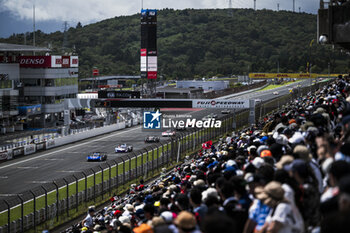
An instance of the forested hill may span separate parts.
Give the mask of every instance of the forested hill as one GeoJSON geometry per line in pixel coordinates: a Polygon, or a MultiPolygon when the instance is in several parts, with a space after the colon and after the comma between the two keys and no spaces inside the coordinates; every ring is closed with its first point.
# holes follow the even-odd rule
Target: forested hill
{"type": "MultiPolygon", "coordinates": [[[[330,62],[331,72],[344,72],[349,71],[350,63],[350,56],[328,46],[321,46],[315,42],[310,46],[311,39],[316,39],[317,21],[317,15],[282,11],[278,12],[269,10],[234,9],[231,14],[227,9],[188,10],[179,10],[166,9],[158,11],[158,57],[159,73],[167,78],[194,78],[204,76],[208,77],[218,75],[245,74],[248,70],[252,72],[276,72],[279,61],[280,72],[296,72],[305,71],[310,55],[313,66],[312,72],[322,72],[327,73],[330,62]]],[[[135,15],[117,17],[81,27],[81,23],[68,30],[66,47],[65,51],[70,52],[75,51],[80,57],[80,77],[86,77],[91,75],[92,67],[99,67],[101,75],[122,74],[139,74],[140,46],[140,14],[135,15]]],[[[54,54],[62,54],[63,36],[62,32],[47,34],[37,31],[36,36],[37,45],[42,46],[51,45],[54,54]]],[[[15,43],[21,44],[24,40],[23,34],[17,34],[5,39],[0,39],[0,42],[15,43]]],[[[31,38],[27,38],[27,43],[31,43],[31,38]]]]}

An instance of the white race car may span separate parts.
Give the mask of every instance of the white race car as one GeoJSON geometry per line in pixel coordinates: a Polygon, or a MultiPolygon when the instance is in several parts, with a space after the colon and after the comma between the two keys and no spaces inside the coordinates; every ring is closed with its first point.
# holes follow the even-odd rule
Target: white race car
{"type": "Polygon", "coordinates": [[[232,112],[228,109],[225,109],[220,112],[223,114],[230,114],[232,112]]]}
{"type": "Polygon", "coordinates": [[[272,93],[274,94],[272,95],[278,95],[280,93],[276,91],[272,93]]]}
{"type": "Polygon", "coordinates": [[[202,119],[203,121],[210,120],[215,120],[217,118],[217,114],[210,114],[208,115],[203,117],[202,119]]]}
{"type": "Polygon", "coordinates": [[[171,130],[166,130],[168,131],[162,132],[162,136],[165,137],[175,136],[176,134],[176,132],[171,130]]]}
{"type": "Polygon", "coordinates": [[[115,153],[124,153],[131,152],[133,149],[133,147],[129,145],[129,146],[125,144],[120,144],[122,145],[118,145],[115,149],[115,153]]]}
{"type": "Polygon", "coordinates": [[[145,142],[148,143],[153,143],[151,142],[155,143],[158,143],[160,140],[160,138],[156,136],[148,136],[145,138],[145,142]]]}

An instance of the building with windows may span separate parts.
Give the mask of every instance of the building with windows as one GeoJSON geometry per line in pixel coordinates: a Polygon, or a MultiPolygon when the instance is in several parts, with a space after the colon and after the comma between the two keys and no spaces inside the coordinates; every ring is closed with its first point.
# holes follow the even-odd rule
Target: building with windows
{"type": "Polygon", "coordinates": [[[49,55],[50,49],[31,46],[0,43],[0,133],[4,134],[25,128],[33,128],[52,127],[63,123],[64,115],[64,99],[69,98],[76,98],[78,91],[78,66],[79,64],[77,56],[57,56],[49,55]],[[33,53],[38,54],[37,56],[29,56],[33,53]]]}
{"type": "Polygon", "coordinates": [[[63,122],[64,100],[68,98],[76,98],[78,91],[78,56],[33,56],[31,57],[19,57],[20,71],[20,79],[22,83],[22,90],[21,95],[25,103],[29,103],[30,105],[41,104],[41,111],[40,120],[34,124],[39,124],[38,127],[49,127],[56,126],[58,122],[63,122]],[[36,60],[39,60],[38,64],[34,64],[36,60]]]}
{"type": "Polygon", "coordinates": [[[19,83],[19,64],[0,64],[0,132],[5,133],[6,131],[11,132],[15,131],[13,123],[16,121],[16,117],[18,114],[18,104],[19,90],[16,88],[19,83]]]}
{"type": "MultiPolygon", "coordinates": [[[[20,109],[20,88],[22,87],[20,77],[20,65],[17,59],[20,55],[31,53],[44,53],[49,51],[50,49],[31,46],[2,43],[0,43],[0,133],[2,134],[14,132],[16,130],[23,130],[23,120],[26,119],[26,114],[24,114],[24,108],[20,109]]],[[[37,106],[36,106],[38,111],[42,107],[37,106]]],[[[28,112],[34,113],[31,108],[28,112]]]]}

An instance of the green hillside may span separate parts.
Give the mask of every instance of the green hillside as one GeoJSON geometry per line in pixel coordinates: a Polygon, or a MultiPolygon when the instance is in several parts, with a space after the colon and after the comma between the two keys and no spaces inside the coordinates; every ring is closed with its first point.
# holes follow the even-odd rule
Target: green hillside
{"type": "MultiPolygon", "coordinates": [[[[225,9],[193,10],[194,9],[181,10],[165,9],[158,11],[158,55],[159,73],[167,78],[190,78],[206,76],[240,74],[244,74],[248,71],[253,72],[277,72],[277,61],[279,61],[280,72],[296,72],[305,71],[311,53],[312,72],[328,72],[328,63],[330,63],[331,72],[348,72],[350,65],[350,56],[330,46],[322,46],[315,43],[310,47],[311,40],[316,38],[317,19],[316,15],[295,13],[283,11],[235,9],[231,17],[225,9]]],[[[91,75],[92,67],[99,67],[101,75],[122,74],[139,74],[140,26],[140,14],[136,15],[116,17],[82,27],[78,25],[68,30],[68,40],[66,52],[75,51],[80,57],[80,77],[86,77],[91,75]]],[[[47,34],[37,31],[36,36],[37,45],[44,46],[51,44],[54,54],[62,54],[63,32],[58,32],[47,34]]],[[[5,39],[0,39],[0,42],[17,43],[24,43],[23,34],[17,34],[5,39]]]]}

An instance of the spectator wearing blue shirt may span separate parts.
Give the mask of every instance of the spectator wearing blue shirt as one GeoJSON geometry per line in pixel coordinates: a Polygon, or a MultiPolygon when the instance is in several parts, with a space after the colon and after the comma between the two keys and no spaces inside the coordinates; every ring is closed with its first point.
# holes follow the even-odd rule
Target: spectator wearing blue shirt
{"type": "MultiPolygon", "coordinates": [[[[253,203],[249,209],[249,214],[248,219],[245,225],[245,227],[243,233],[246,233],[259,232],[264,225],[265,224],[265,220],[269,213],[271,209],[271,208],[266,205],[261,201],[258,199],[254,199],[253,203]]],[[[255,194],[260,193],[264,190],[262,186],[259,186],[255,188],[255,194]]]]}

